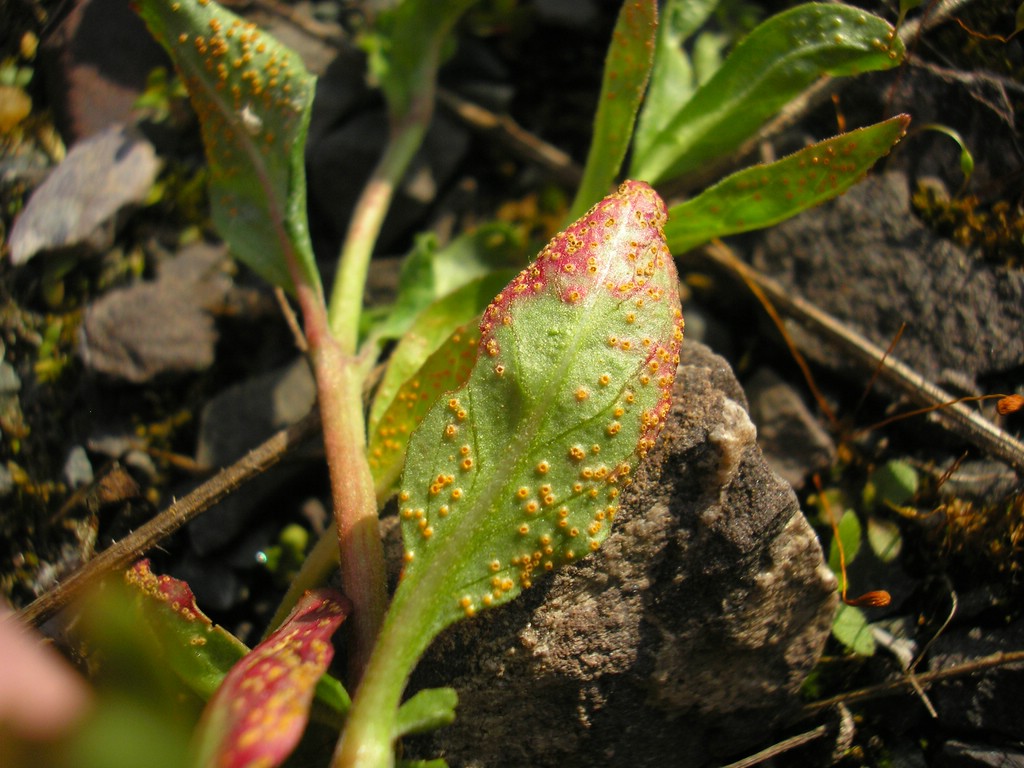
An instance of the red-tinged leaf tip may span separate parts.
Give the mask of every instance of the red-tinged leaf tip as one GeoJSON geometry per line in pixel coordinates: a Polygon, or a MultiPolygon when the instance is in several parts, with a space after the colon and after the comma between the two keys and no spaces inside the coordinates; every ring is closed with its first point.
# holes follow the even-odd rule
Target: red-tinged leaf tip
{"type": "Polygon", "coordinates": [[[643,387],[653,381],[661,390],[661,398],[654,407],[643,414],[638,454],[643,457],[654,445],[670,409],[672,390],[683,334],[683,319],[678,300],[678,280],[674,263],[664,239],[667,210],[662,198],[644,181],[626,180],[616,191],[593,206],[587,213],[550,241],[532,264],[521,272],[493,301],[482,317],[480,354],[497,358],[501,348],[495,334],[498,327],[512,323],[511,309],[516,303],[544,293],[557,295],[565,303],[582,305],[609,298],[623,306],[631,305],[636,313],[649,312],[653,306],[667,303],[672,309],[674,328],[669,339],[643,339],[645,371],[640,376],[643,387]]]}
{"type": "Polygon", "coordinates": [[[156,576],[150,569],[150,559],[143,559],[134,564],[125,574],[125,581],[150,598],[164,602],[182,617],[190,621],[200,621],[206,625],[212,623],[198,607],[194,594],[187,583],[166,575],[156,576]]]}
{"type": "MultiPolygon", "coordinates": [[[[506,317],[508,307],[516,301],[547,290],[549,284],[566,303],[580,303],[587,299],[591,285],[607,286],[608,280],[633,276],[635,262],[647,255],[643,252],[655,243],[667,220],[667,211],[662,200],[650,186],[641,181],[627,181],[622,183],[616,192],[597,203],[583,216],[551,240],[532,264],[521,272],[494,300],[487,310],[481,323],[484,345],[492,335],[494,324],[506,317]],[[600,259],[596,254],[614,235],[632,247],[617,251],[618,259],[600,259]]],[[[615,282],[614,288],[627,291],[616,296],[630,297],[643,289],[644,281],[615,282]]]]}
{"type": "Polygon", "coordinates": [[[218,768],[267,767],[279,765],[293,750],[304,730],[317,683],[331,662],[334,652],[330,639],[352,609],[347,598],[332,590],[320,589],[306,593],[286,621],[233,668],[206,708],[201,725],[201,764],[218,768]]]}

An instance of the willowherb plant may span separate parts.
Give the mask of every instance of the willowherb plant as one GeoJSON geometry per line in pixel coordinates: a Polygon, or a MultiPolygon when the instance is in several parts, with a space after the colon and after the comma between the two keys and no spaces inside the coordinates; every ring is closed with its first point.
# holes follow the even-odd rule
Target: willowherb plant
{"type": "Polygon", "coordinates": [[[357,764],[375,747],[375,761],[387,762],[393,730],[387,713],[396,711],[406,678],[430,641],[450,623],[511,600],[541,575],[596,550],[607,537],[635,462],[652,448],[669,410],[683,327],[675,267],[664,240],[665,204],[644,182],[626,182],[558,236],[494,300],[483,314],[475,364],[466,383],[436,400],[410,441],[398,497],[405,546],[403,575],[352,710],[337,758],[342,765],[357,764]]]}
{"type": "Polygon", "coordinates": [[[303,152],[314,82],[293,52],[210,0],[139,0],[140,13],[174,60],[198,114],[209,164],[212,220],[235,254],[270,282],[287,290],[298,304],[317,386],[336,527],[312,552],[285,605],[298,610],[252,652],[200,617],[186,586],[131,571],[146,623],[161,634],[175,673],[208,702],[196,740],[197,765],[277,765],[298,740],[310,698],[341,732],[333,765],[388,766],[401,735],[438,727],[453,719],[456,696],[449,688],[424,691],[401,703],[408,675],[434,636],[452,623],[509,601],[541,577],[598,549],[609,533],[636,464],[651,450],[669,410],[683,327],[673,255],[722,235],[770,225],[844,191],[900,138],[907,122],[903,115],[807,148],[781,161],[741,171],[669,210],[646,181],[625,181],[607,196],[631,147],[634,178],[660,183],[732,152],[784,104],[820,78],[895,66],[903,47],[886,21],[849,6],[811,3],[768,19],[698,88],[681,45],[713,11],[714,0],[668,0],[660,30],[656,0],[628,0],[622,7],[609,49],[591,151],[569,224],[509,284],[488,237],[463,236],[446,251],[414,256],[392,313],[359,332],[368,261],[392,195],[429,123],[437,69],[446,36],[472,0],[405,0],[383,18],[372,38],[370,66],[388,103],[389,143],[357,206],[329,296],[323,288],[308,236],[303,152]],[[376,511],[396,492],[405,548],[402,580],[388,604],[376,511]],[[324,674],[331,634],[350,613],[349,700],[340,682],[324,674]],[[387,339],[400,339],[370,412],[369,431],[362,408],[362,388],[387,339]],[[340,554],[343,597],[319,591],[299,601],[304,589],[337,567],[340,554]],[[237,718],[235,700],[260,715],[266,738],[237,718]]]}

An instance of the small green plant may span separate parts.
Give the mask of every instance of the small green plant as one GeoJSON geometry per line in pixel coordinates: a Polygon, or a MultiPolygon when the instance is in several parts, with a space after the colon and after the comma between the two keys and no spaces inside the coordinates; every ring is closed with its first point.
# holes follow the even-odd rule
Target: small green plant
{"type": "Polygon", "coordinates": [[[856,597],[847,597],[849,583],[847,569],[857,558],[866,542],[868,546],[868,557],[883,565],[894,564],[902,549],[903,540],[899,525],[885,514],[900,510],[918,494],[919,480],[916,470],[905,461],[891,460],[872,470],[866,479],[859,503],[854,502],[839,488],[823,488],[817,478],[818,493],[809,500],[818,508],[820,525],[831,528],[833,535],[829,546],[828,565],[839,581],[841,601],[832,626],[833,636],[849,650],[864,657],[875,654],[876,644],[864,607],[880,607],[888,605],[891,598],[885,590],[873,590],[856,597]]]}
{"type": "Polygon", "coordinates": [[[210,0],[140,0],[140,14],[170,53],[199,118],[207,154],[212,220],[239,260],[290,295],[298,307],[318,393],[336,529],[312,551],[285,604],[267,640],[251,652],[204,622],[184,588],[135,568],[131,581],[146,597],[139,607],[199,696],[209,699],[196,739],[196,765],[279,765],[299,738],[310,704],[340,735],[332,766],[394,765],[396,741],[403,735],[439,727],[454,718],[455,694],[449,689],[426,690],[401,703],[405,683],[419,657],[442,628],[513,599],[547,572],[584,558],[607,538],[631,473],[655,443],[668,412],[683,326],[673,256],[718,236],[768,226],[839,194],[856,181],[906,131],[903,115],[814,145],[782,160],[742,171],[668,210],[653,188],[732,154],[783,106],[821,78],[895,66],[903,49],[890,24],[859,9],[835,4],[802,5],[765,21],[698,87],[683,46],[715,8],[715,2],[668,2],[659,31],[655,1],[625,2],[608,52],[592,147],[567,226],[509,283],[509,251],[519,251],[513,234],[496,225],[465,235],[444,251],[422,246],[406,265],[396,304],[386,315],[365,315],[361,303],[369,260],[392,195],[429,125],[438,63],[450,32],[472,0],[406,0],[379,18],[369,42],[371,71],[387,101],[390,125],[388,146],[357,204],[330,292],[324,290],[307,232],[304,145],[315,82],[293,52],[210,0]],[[379,507],[396,493],[404,541],[403,579],[389,600],[377,520],[379,507]],[[330,659],[330,636],[345,617],[351,626],[346,688],[323,674],[330,659]],[[362,405],[363,384],[389,340],[399,340],[366,422],[362,405]],[[345,596],[321,592],[299,598],[339,561],[345,596]],[[630,178],[609,194],[631,149],[630,178]],[[239,700],[255,715],[239,720],[239,700]]]}

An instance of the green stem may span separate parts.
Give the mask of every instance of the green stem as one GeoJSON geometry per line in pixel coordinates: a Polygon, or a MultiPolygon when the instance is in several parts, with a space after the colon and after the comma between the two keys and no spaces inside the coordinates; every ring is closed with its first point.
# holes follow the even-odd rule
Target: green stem
{"type": "Polygon", "coordinates": [[[406,682],[418,660],[437,633],[426,629],[424,624],[434,607],[430,599],[400,588],[394,598],[346,721],[345,729],[334,756],[331,768],[393,768],[395,750],[394,745],[397,714],[406,682]]]}
{"type": "Polygon", "coordinates": [[[424,119],[415,119],[403,123],[394,129],[384,152],[362,192],[355,208],[339,257],[339,267],[332,290],[328,312],[330,330],[346,354],[353,354],[357,348],[359,319],[363,303],[363,295],[371,255],[396,189],[421,143],[429,121],[429,109],[424,119]]]}

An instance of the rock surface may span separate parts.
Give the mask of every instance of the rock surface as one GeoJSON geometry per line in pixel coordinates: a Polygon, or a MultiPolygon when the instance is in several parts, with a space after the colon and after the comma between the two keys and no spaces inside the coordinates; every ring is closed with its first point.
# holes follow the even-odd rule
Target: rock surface
{"type": "Polygon", "coordinates": [[[906,321],[907,327],[895,351],[895,356],[932,380],[957,382],[969,390],[976,378],[1017,367],[1024,358],[1024,337],[1019,333],[1024,320],[1024,271],[996,267],[926,228],[910,211],[908,178],[902,173],[892,172],[868,179],[832,203],[796,217],[765,233],[765,250],[756,261],[757,267],[866,335],[884,350],[906,321]]]}
{"type": "Polygon", "coordinates": [[[9,241],[11,263],[17,266],[23,265],[40,252],[75,249],[98,253],[110,247],[125,210],[141,204],[149,193],[162,164],[152,144],[134,128],[118,123],[77,144],[31,197],[12,228],[9,241]]]}
{"type": "Polygon", "coordinates": [[[725,362],[700,344],[685,343],[667,440],[647,466],[661,469],[638,472],[613,533],[598,553],[531,589],[513,603],[450,629],[436,641],[419,667],[410,689],[453,684],[460,696],[457,723],[411,745],[414,753],[443,756],[457,766],[702,765],[716,756],[732,755],[763,738],[793,710],[797,689],[822,652],[836,604],[834,578],[824,565],[817,538],[800,512],[793,491],[769,469],[760,452],[742,391],[725,362]]]}
{"type": "Polygon", "coordinates": [[[823,470],[835,461],[836,447],[832,439],[810,411],[797,391],[769,368],[761,368],[744,384],[750,401],[750,414],[758,429],[758,441],[771,468],[796,489],[801,489],[811,473],[823,470]]]}
{"type": "Polygon", "coordinates": [[[118,0],[76,0],[61,7],[60,12],[67,11],[44,37],[40,53],[40,65],[57,123],[67,143],[71,144],[99,132],[116,123],[131,122],[137,115],[135,103],[145,88],[149,73],[157,66],[171,67],[166,54],[147,31],[144,24],[128,3],[118,0]]]}
{"type": "MultiPolygon", "coordinates": [[[[1024,664],[1011,664],[988,670],[979,675],[966,676],[944,682],[935,688],[931,698],[938,713],[939,722],[951,733],[993,736],[1019,743],[1024,740],[1024,720],[1020,712],[1020,703],[1024,697],[1024,664]]],[[[946,669],[999,652],[1012,652],[1024,647],[1024,622],[1018,621],[1004,627],[986,628],[978,627],[950,629],[935,640],[929,661],[930,669],[946,669]]]]}
{"type": "Polygon", "coordinates": [[[213,364],[218,336],[211,310],[221,302],[231,286],[231,280],[220,268],[228,254],[225,247],[197,243],[184,249],[161,268],[155,281],[139,282],[110,291],[91,303],[86,310],[79,340],[79,349],[87,369],[112,377],[142,384],[162,374],[202,370],[213,364]]]}

